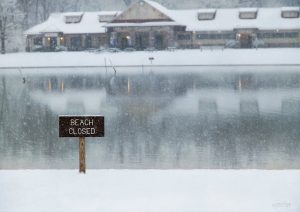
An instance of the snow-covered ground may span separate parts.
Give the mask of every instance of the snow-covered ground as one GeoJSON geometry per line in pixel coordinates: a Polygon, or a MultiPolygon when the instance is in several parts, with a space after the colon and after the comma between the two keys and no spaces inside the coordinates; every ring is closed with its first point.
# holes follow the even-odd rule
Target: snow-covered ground
{"type": "MultiPolygon", "coordinates": [[[[299,66],[300,48],[276,48],[272,49],[208,49],[164,51],[144,52],[140,51],[134,52],[123,52],[115,53],[103,52],[99,53],[85,52],[63,52],[41,53],[17,53],[2,55],[0,55],[0,73],[6,71],[6,72],[13,68],[34,68],[39,74],[43,71],[39,69],[45,67],[49,68],[68,67],[74,72],[74,67],[101,67],[114,65],[118,67],[151,66],[151,67],[160,66],[204,66],[206,70],[211,66],[230,66],[230,70],[232,70],[232,66],[238,67],[238,70],[243,66],[249,67],[258,66],[260,71],[263,67],[270,66],[282,69],[281,66],[290,66],[289,70],[294,66],[298,67],[297,70],[299,70],[299,66]],[[152,64],[149,58],[153,57],[152,64]]],[[[199,71],[199,67],[195,70],[199,71]]],[[[126,70],[134,70],[131,68],[126,70]]]]}
{"type": "Polygon", "coordinates": [[[7,212],[78,212],[128,212],[221,212],[292,212],[300,212],[300,170],[294,170],[88,170],[86,175],[80,174],[75,170],[0,170],[0,212],[7,212]]]}

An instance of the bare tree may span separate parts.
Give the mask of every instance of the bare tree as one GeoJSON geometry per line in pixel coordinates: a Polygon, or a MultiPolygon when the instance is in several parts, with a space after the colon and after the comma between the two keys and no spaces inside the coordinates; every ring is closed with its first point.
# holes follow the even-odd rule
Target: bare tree
{"type": "Polygon", "coordinates": [[[42,18],[44,22],[47,18],[48,18],[50,13],[49,9],[50,9],[49,1],[45,0],[43,0],[41,1],[42,13],[42,18]]]}
{"type": "Polygon", "coordinates": [[[5,42],[7,34],[7,29],[12,26],[10,25],[13,23],[14,15],[13,7],[10,6],[12,5],[8,5],[0,4],[0,31],[1,49],[1,54],[5,54],[6,50],[5,46],[5,42]]]}
{"type": "Polygon", "coordinates": [[[6,80],[5,76],[2,76],[1,82],[2,82],[1,96],[0,113],[0,127],[3,128],[4,122],[4,116],[7,112],[8,108],[9,110],[8,104],[7,93],[6,84],[6,80]]]}
{"type": "Polygon", "coordinates": [[[20,10],[23,14],[24,15],[22,23],[22,28],[24,29],[28,29],[29,25],[29,16],[31,11],[30,9],[32,8],[33,4],[33,0],[16,0],[16,5],[20,10]]]}
{"type": "Polygon", "coordinates": [[[21,33],[21,24],[24,18],[23,14],[19,9],[17,5],[17,0],[4,0],[0,2],[0,34],[1,54],[5,54],[7,50],[6,45],[7,47],[7,44],[12,44],[13,42],[13,45],[9,45],[8,46],[8,49],[12,49],[16,51],[18,50],[11,48],[20,44],[20,38],[19,40],[21,33]]]}

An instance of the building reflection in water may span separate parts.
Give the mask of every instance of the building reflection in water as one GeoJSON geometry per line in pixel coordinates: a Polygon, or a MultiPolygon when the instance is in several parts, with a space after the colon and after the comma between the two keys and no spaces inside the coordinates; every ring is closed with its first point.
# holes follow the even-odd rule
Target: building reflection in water
{"type": "Polygon", "coordinates": [[[0,94],[2,99],[1,108],[0,168],[77,168],[77,139],[58,139],[57,124],[59,114],[103,114],[106,119],[106,137],[102,139],[87,139],[87,158],[90,168],[284,168],[300,168],[299,144],[300,132],[300,74],[295,73],[283,74],[234,73],[226,74],[194,74],[188,72],[184,74],[156,74],[118,75],[35,75],[29,76],[24,85],[17,76],[1,76],[0,94]]]}

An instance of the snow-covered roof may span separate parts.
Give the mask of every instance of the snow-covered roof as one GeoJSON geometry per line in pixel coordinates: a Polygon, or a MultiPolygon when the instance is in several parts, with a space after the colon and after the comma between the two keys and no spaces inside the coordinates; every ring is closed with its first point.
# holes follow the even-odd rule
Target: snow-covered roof
{"type": "MultiPolygon", "coordinates": [[[[281,15],[282,11],[299,11],[299,7],[270,8],[242,8],[220,9],[202,9],[180,10],[171,10],[166,8],[160,4],[154,1],[148,0],[143,1],[160,11],[175,21],[171,24],[169,23],[168,25],[175,25],[186,26],[186,31],[231,31],[235,29],[244,28],[256,28],[262,30],[269,30],[292,29],[300,29],[300,22],[299,18],[283,18],[281,15]],[[216,13],[214,18],[211,20],[198,20],[198,13],[216,13]],[[239,15],[241,12],[257,12],[257,16],[252,19],[241,19],[239,15]]],[[[132,26],[132,23],[123,23],[122,25],[114,23],[116,24],[108,24],[104,27],[121,26],[132,26]]],[[[167,23],[162,23],[157,25],[164,25],[167,23]]],[[[139,26],[144,26],[144,24],[139,24],[139,26]]]]}
{"type": "MultiPolygon", "coordinates": [[[[196,14],[200,10],[172,10],[172,17],[179,23],[187,26],[186,31],[224,31],[228,30],[229,31],[240,28],[256,28],[261,30],[300,29],[300,22],[299,18],[281,18],[281,8],[259,8],[257,11],[257,15],[255,19],[240,19],[239,16],[240,8],[236,8],[234,9],[217,9],[216,12],[215,18],[211,20],[199,21],[196,14]]],[[[245,12],[245,9],[241,10],[245,12]]]]}
{"type": "Polygon", "coordinates": [[[220,9],[202,9],[180,10],[171,10],[154,1],[148,0],[143,1],[167,16],[171,19],[171,21],[157,22],[152,22],[132,23],[128,22],[124,23],[115,23],[99,22],[99,15],[118,15],[122,13],[114,11],[88,12],[54,13],[43,23],[35,26],[25,32],[26,35],[50,32],[61,32],[65,34],[97,33],[105,33],[105,27],[115,27],[138,26],[186,26],[186,31],[231,31],[235,29],[254,28],[261,30],[272,30],[295,29],[300,29],[300,18],[286,18],[282,17],[282,12],[287,11],[299,11],[299,7],[266,8],[242,8],[220,9]],[[79,23],[65,23],[66,16],[82,16],[82,17],[79,23]],[[213,18],[210,20],[199,20],[198,13],[215,13],[213,18]],[[240,18],[240,12],[256,12],[257,14],[251,19],[247,19],[240,18]]]}
{"type": "Polygon", "coordinates": [[[258,8],[239,8],[239,12],[257,12],[258,10],[258,8]]]}
{"type": "Polygon", "coordinates": [[[172,17],[172,10],[170,10],[158,3],[154,1],[146,0],[143,1],[147,3],[150,5],[163,13],[168,16],[172,19],[174,20],[172,17]]]}
{"type": "Polygon", "coordinates": [[[298,11],[299,13],[299,7],[282,7],[281,10],[284,11],[298,11]]]}
{"type": "Polygon", "coordinates": [[[179,24],[175,22],[167,21],[161,21],[159,22],[149,22],[133,23],[129,23],[131,22],[125,23],[109,23],[104,26],[106,27],[140,27],[145,26],[143,27],[152,26],[178,26],[179,24]]]}
{"type": "Polygon", "coordinates": [[[215,13],[216,11],[216,9],[210,8],[207,9],[203,8],[202,9],[198,9],[198,12],[201,13],[215,13]]]}
{"type": "Polygon", "coordinates": [[[115,11],[101,11],[99,12],[73,12],[59,13],[55,13],[51,14],[49,18],[44,22],[33,27],[27,30],[24,34],[28,35],[35,34],[39,34],[53,32],[61,32],[65,34],[73,34],[96,33],[104,33],[106,28],[102,27],[107,23],[103,22],[99,22],[99,16],[104,15],[109,15],[116,16],[121,12],[115,11]],[[82,16],[82,17],[79,23],[66,23],[66,17],[70,16],[82,16]]]}
{"type": "Polygon", "coordinates": [[[81,12],[67,12],[63,13],[65,16],[81,16],[85,13],[81,12]]]}
{"type": "MultiPolygon", "coordinates": [[[[186,26],[186,31],[231,31],[235,29],[239,29],[252,28],[263,30],[272,30],[295,29],[300,29],[300,22],[299,18],[283,18],[281,14],[283,10],[284,11],[299,11],[299,7],[266,8],[243,8],[221,9],[202,9],[180,10],[171,10],[166,8],[160,4],[154,1],[148,0],[143,1],[166,15],[173,21],[166,23],[164,22],[155,24],[151,22],[152,26],[161,26],[166,25],[170,26],[173,25],[186,26]],[[215,13],[213,18],[210,20],[199,20],[199,13],[215,13]],[[255,12],[255,16],[248,18],[242,18],[239,13],[254,13],[255,12]]],[[[129,22],[120,24],[118,23],[109,23],[104,27],[135,26],[137,25],[129,22]]],[[[137,26],[145,26],[145,23],[141,23],[137,26]]]]}

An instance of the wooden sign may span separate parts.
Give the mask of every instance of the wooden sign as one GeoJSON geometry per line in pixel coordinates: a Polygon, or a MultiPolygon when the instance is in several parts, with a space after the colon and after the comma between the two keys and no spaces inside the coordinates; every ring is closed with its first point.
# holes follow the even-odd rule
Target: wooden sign
{"type": "Polygon", "coordinates": [[[59,137],[104,137],[104,117],[102,116],[60,116],[59,119],[59,137]]]}
{"type": "Polygon", "coordinates": [[[79,137],[79,172],[81,173],[85,173],[86,171],[85,156],[85,137],[104,137],[104,117],[102,116],[59,116],[59,137],[79,137]]]}

